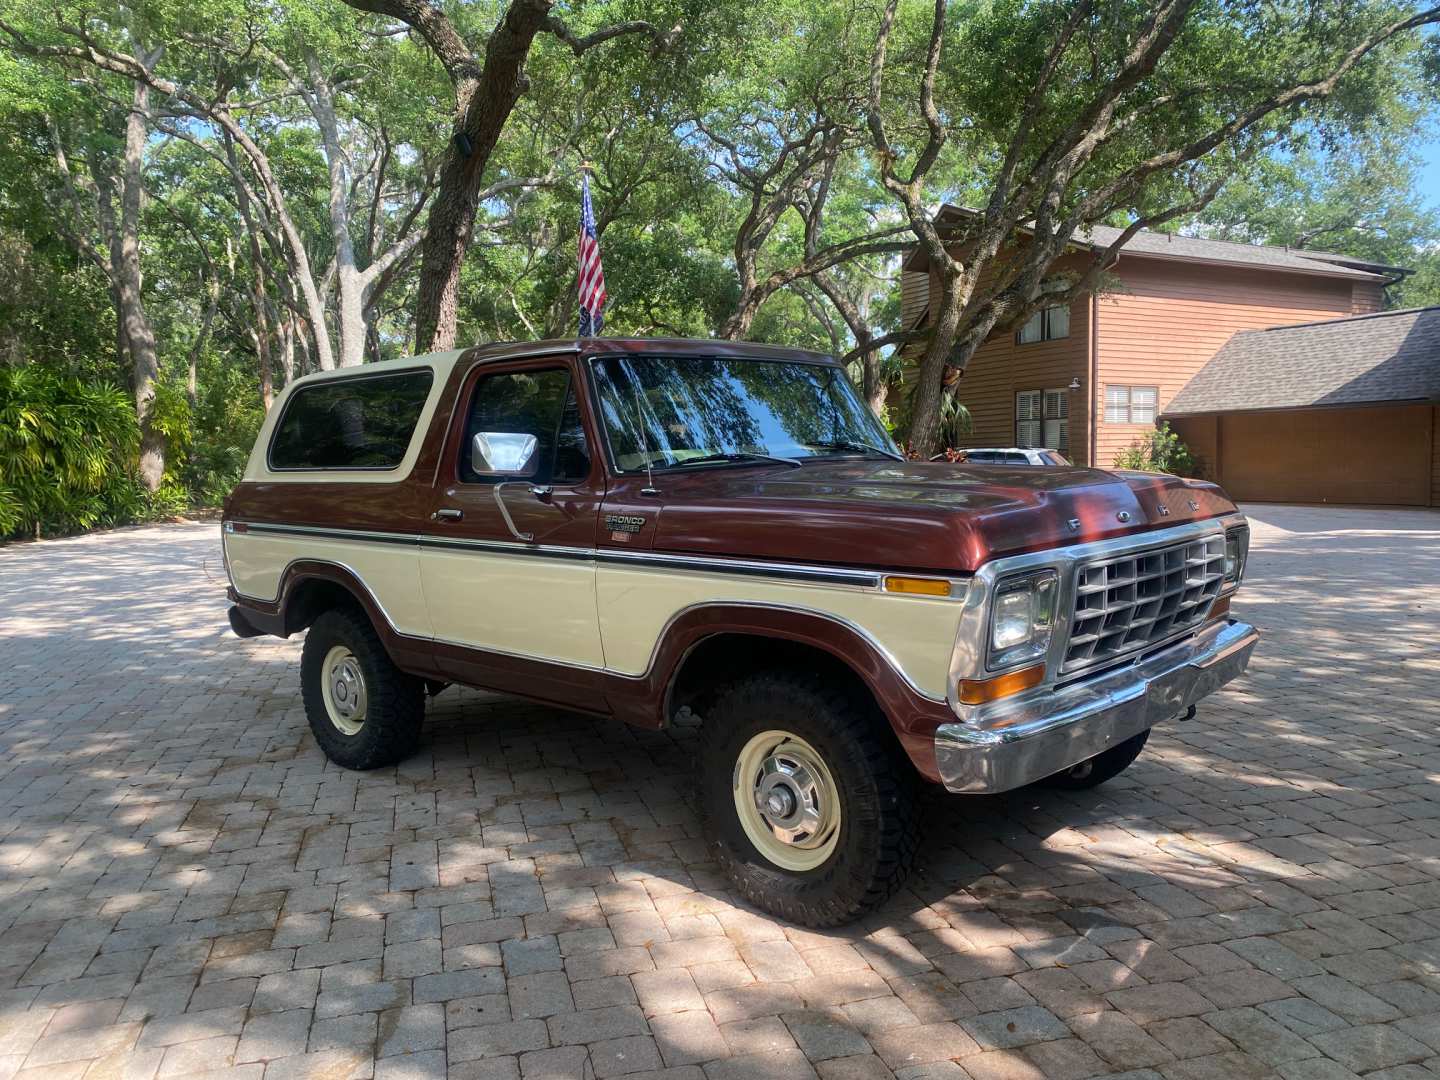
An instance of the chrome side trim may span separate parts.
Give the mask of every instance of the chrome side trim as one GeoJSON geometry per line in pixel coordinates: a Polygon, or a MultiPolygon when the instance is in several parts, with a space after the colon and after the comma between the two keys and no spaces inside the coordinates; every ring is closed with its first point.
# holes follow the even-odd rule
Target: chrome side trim
{"type": "Polygon", "coordinates": [[[854,586],[877,590],[882,589],[884,574],[874,571],[805,564],[769,563],[761,561],[702,556],[683,556],[649,552],[596,549],[597,562],[621,566],[657,567],[701,572],[736,573],[754,576],[785,578],[825,584],[854,586]]]}
{"type": "Polygon", "coordinates": [[[885,573],[877,570],[691,555],[460,538],[432,534],[402,533],[323,527],[241,522],[249,532],[326,538],[344,541],[412,545],[424,548],[470,550],[535,558],[551,558],[587,561],[625,567],[632,566],[765,577],[819,584],[850,586],[876,590],[882,589],[885,573]]]}
{"type": "Polygon", "coordinates": [[[420,537],[416,534],[320,527],[284,525],[271,523],[256,523],[235,521],[227,524],[244,525],[246,532],[304,536],[348,541],[399,544],[418,544],[420,537]]]}

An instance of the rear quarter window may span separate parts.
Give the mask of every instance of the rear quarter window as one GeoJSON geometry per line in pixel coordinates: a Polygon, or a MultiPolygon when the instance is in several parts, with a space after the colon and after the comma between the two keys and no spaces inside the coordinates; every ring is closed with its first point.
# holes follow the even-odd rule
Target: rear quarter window
{"type": "Polygon", "coordinates": [[[269,466],[272,470],[387,470],[397,468],[405,456],[434,379],[429,368],[378,375],[363,375],[322,381],[296,389],[287,402],[270,445],[269,466]]]}

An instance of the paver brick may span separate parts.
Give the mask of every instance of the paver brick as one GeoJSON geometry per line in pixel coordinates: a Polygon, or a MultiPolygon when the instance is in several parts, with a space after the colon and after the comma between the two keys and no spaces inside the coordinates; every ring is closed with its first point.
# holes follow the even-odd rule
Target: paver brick
{"type": "Polygon", "coordinates": [[[234,1057],[236,1064],[290,1057],[306,1052],[312,1016],[309,1010],[297,1009],[254,1016],[245,1023],[234,1057]]]}
{"type": "Polygon", "coordinates": [[[708,1080],[815,1080],[817,1073],[799,1050],[785,1050],[768,1053],[760,1053],[724,1059],[704,1065],[704,1073],[708,1080]]]}
{"type": "Polygon", "coordinates": [[[591,1066],[597,1078],[602,1078],[652,1071],[661,1066],[661,1059],[654,1040],[648,1036],[630,1036],[591,1044],[589,1048],[591,1066]]]}
{"type": "Polygon", "coordinates": [[[551,1043],[545,1022],[541,1020],[522,1020],[464,1028],[450,1033],[447,1044],[448,1058],[453,1063],[547,1048],[551,1043]]]}
{"type": "Polygon", "coordinates": [[[958,1024],[945,1022],[912,1028],[899,1028],[869,1035],[869,1040],[876,1053],[893,1069],[965,1057],[979,1052],[980,1047],[958,1024]]]}
{"type": "Polygon", "coordinates": [[[1179,983],[1159,983],[1142,986],[1130,987],[1110,992],[1104,996],[1108,1002],[1142,1025],[1155,1021],[1208,1012],[1214,1010],[1214,1005],[1187,985],[1179,983]]]}
{"type": "Polygon", "coordinates": [[[551,1038],[556,1045],[591,1043],[633,1035],[648,1034],[649,1029],[642,1011],[637,1006],[614,1006],[571,1013],[564,1013],[551,1017],[548,1021],[551,1038]]]}
{"type": "Polygon", "coordinates": [[[665,1065],[675,1066],[709,1061],[730,1055],[729,1045],[708,1011],[697,1010],[656,1016],[650,1020],[649,1025],[665,1065]]]}
{"type": "Polygon", "coordinates": [[[1434,1051],[1393,1025],[1366,1025],[1341,1029],[1312,1036],[1310,1042],[1324,1053],[1346,1067],[1358,1072],[1369,1071],[1407,1063],[1420,1062],[1434,1055],[1434,1051]]]}

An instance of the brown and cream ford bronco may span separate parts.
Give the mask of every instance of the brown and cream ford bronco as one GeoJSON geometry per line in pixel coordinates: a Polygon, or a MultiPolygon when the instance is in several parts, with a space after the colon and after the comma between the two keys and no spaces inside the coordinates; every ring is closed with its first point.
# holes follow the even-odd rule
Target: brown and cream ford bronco
{"type": "Polygon", "coordinates": [[[1139,755],[1152,725],[1178,716],[1245,669],[1258,634],[1228,612],[1248,554],[1247,523],[1217,486],[1168,476],[1077,468],[906,462],[833,359],[803,351],[714,341],[600,339],[495,345],[323,373],[295,381],[273,407],[222,520],[233,629],[241,636],[306,634],[301,663],[302,698],[316,740],[333,762],[357,770],[393,765],[418,746],[426,696],[454,683],[501,691],[650,728],[700,718],[695,791],[715,856],[749,902],[806,926],[836,925],[876,906],[897,889],[916,854],[920,781],[962,794],[1003,792],[1036,782],[1085,789],[1117,775],[1139,755]]]}

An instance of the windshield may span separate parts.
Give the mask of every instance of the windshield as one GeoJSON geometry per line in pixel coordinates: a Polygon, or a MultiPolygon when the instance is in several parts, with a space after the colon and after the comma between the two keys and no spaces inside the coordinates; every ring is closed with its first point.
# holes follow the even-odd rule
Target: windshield
{"type": "Polygon", "coordinates": [[[845,455],[900,456],[883,428],[861,401],[841,369],[825,365],[757,359],[677,357],[608,356],[592,361],[599,403],[616,467],[622,471],[775,459],[797,460],[845,455]]]}

